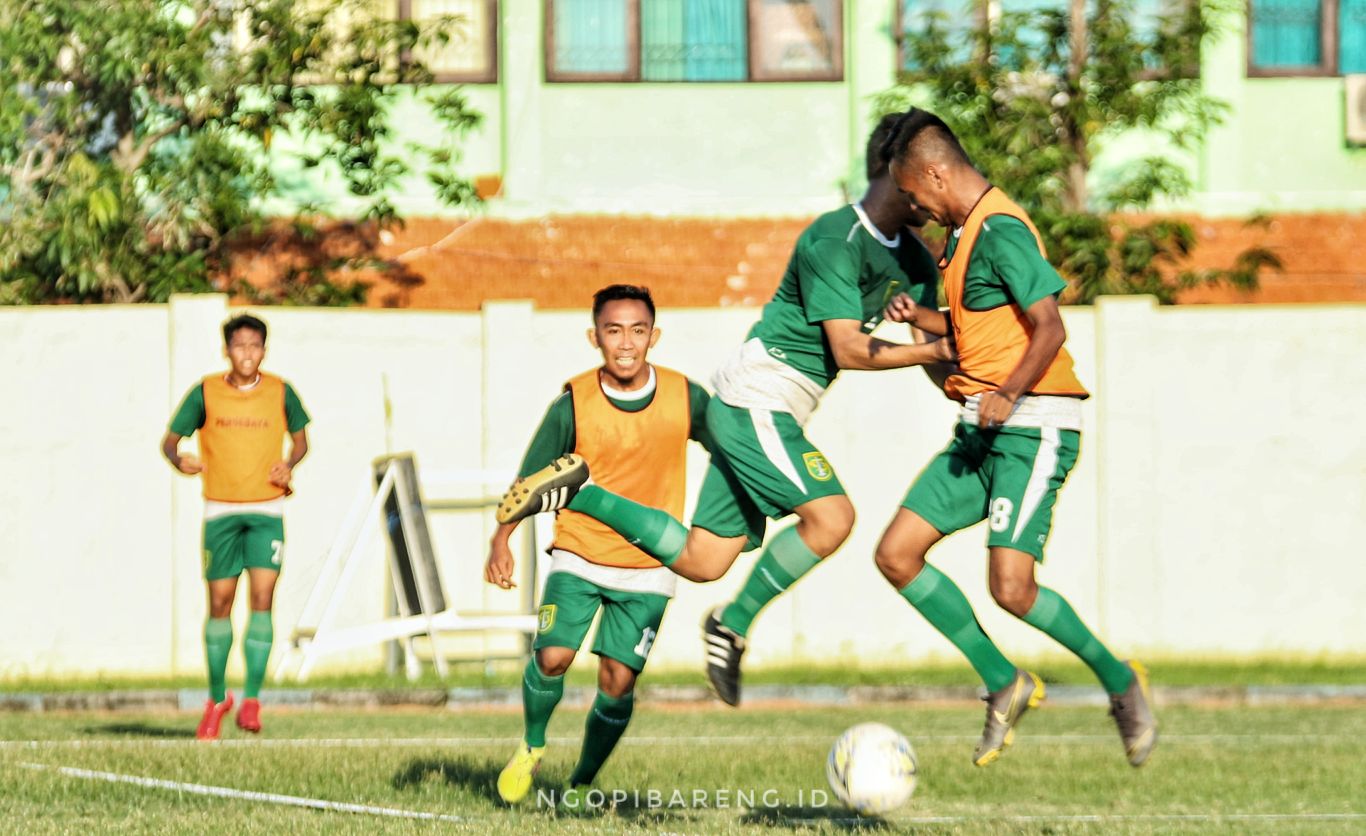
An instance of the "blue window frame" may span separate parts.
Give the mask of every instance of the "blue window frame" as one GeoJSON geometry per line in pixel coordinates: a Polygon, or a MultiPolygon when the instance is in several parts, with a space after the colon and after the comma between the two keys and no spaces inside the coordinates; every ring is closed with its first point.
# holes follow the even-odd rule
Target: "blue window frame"
{"type": "Polygon", "coordinates": [[[1328,76],[1366,72],[1366,0],[1249,0],[1247,34],[1248,76],[1328,76]]]}

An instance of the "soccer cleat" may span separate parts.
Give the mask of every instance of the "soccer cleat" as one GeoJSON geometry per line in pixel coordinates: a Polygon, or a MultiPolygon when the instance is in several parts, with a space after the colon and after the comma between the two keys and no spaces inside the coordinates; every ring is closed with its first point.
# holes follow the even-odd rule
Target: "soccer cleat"
{"type": "Polygon", "coordinates": [[[236,724],[242,730],[253,733],[259,733],[261,729],[259,700],[255,698],[245,698],[242,703],[236,717],[236,724]]]}
{"type": "Polygon", "coordinates": [[[1027,710],[1036,707],[1045,697],[1045,687],[1038,675],[1017,668],[1014,680],[1007,686],[984,697],[987,703],[985,728],[974,753],[974,764],[983,767],[992,763],[1013,743],[1016,725],[1027,710]]]}
{"type": "Polygon", "coordinates": [[[745,648],[745,638],[719,623],[723,607],[718,607],[709,612],[703,624],[703,634],[706,652],[706,671],[711,689],[721,701],[731,706],[738,706],[740,699],[740,660],[745,648]]]}
{"type": "Polygon", "coordinates": [[[222,720],[232,708],[234,701],[232,694],[228,692],[223,702],[215,703],[211,698],[206,701],[204,713],[196,732],[196,739],[206,741],[218,740],[222,720]]]}
{"type": "Polygon", "coordinates": [[[497,790],[501,799],[508,804],[515,804],[527,796],[532,786],[533,777],[539,769],[546,747],[531,747],[523,741],[519,745],[518,750],[500,773],[497,780],[497,790]]]}
{"type": "Polygon", "coordinates": [[[496,521],[501,524],[509,524],[534,514],[557,510],[565,507],[588,478],[589,474],[587,463],[582,456],[572,453],[560,457],[544,468],[522,479],[517,480],[502,497],[496,512],[496,521]]]}
{"type": "Polygon", "coordinates": [[[1133,659],[1125,663],[1133,672],[1133,680],[1124,693],[1110,695],[1111,706],[1110,713],[1117,724],[1129,763],[1136,768],[1143,765],[1157,742],[1157,722],[1151,708],[1151,697],[1148,673],[1145,666],[1133,659]]]}

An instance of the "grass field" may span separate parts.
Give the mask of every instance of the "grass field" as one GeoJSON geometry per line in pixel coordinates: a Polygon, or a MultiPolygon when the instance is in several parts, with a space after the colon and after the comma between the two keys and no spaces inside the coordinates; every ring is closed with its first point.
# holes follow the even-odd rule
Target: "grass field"
{"type": "MultiPolygon", "coordinates": [[[[267,710],[263,735],[251,738],[231,727],[217,745],[192,740],[197,715],[66,714],[0,714],[0,811],[6,832],[406,833],[435,831],[510,834],[557,832],[743,833],[868,831],[943,833],[1015,833],[1360,832],[1366,829],[1366,771],[1360,753],[1366,718],[1363,706],[1169,707],[1162,711],[1163,739],[1148,766],[1135,771],[1126,764],[1113,725],[1102,709],[1047,706],[1026,718],[1015,747],[990,769],[973,768],[969,757],[982,715],[977,706],[882,705],[853,708],[747,707],[738,711],[709,706],[642,707],[598,783],[606,798],[624,797],[615,807],[548,808],[531,803],[509,810],[496,800],[492,783],[520,733],[520,715],[513,711],[388,710],[368,712],[267,710]],[[825,791],[824,756],[841,729],[866,719],[887,722],[911,738],[920,758],[920,786],[909,804],[883,820],[861,820],[812,791],[825,791]],[[240,797],[247,791],[445,816],[437,821],[301,808],[240,797]],[[229,797],[197,796],[185,783],[227,789],[229,797]],[[116,776],[179,782],[155,787],[113,782],[116,776]],[[749,810],[738,805],[741,792],[755,799],[749,810]]],[[[549,790],[566,780],[577,754],[583,711],[565,709],[551,722],[549,754],[537,782],[549,790]]]]}

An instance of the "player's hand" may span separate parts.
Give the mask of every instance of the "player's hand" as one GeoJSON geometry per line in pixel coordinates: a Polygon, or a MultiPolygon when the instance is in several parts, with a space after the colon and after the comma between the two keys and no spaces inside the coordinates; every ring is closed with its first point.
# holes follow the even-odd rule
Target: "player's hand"
{"type": "Polygon", "coordinates": [[[178,468],[180,472],[189,475],[196,475],[203,471],[203,464],[197,456],[191,455],[182,455],[179,459],[178,468]]]}
{"type": "Polygon", "coordinates": [[[271,468],[268,475],[269,482],[273,485],[280,488],[289,489],[292,478],[292,468],[285,462],[281,461],[274,464],[271,468]]]}
{"type": "Polygon", "coordinates": [[[998,391],[990,391],[982,394],[978,404],[979,427],[986,428],[1000,427],[1009,418],[1015,407],[1015,397],[998,391]]]}
{"type": "Polygon", "coordinates": [[[913,300],[905,293],[899,293],[892,297],[884,311],[884,319],[894,322],[901,322],[915,325],[920,310],[913,300]]]}
{"type": "Polygon", "coordinates": [[[515,567],[515,560],[506,541],[496,540],[491,543],[484,574],[486,582],[504,589],[511,589],[517,586],[512,577],[515,567]]]}

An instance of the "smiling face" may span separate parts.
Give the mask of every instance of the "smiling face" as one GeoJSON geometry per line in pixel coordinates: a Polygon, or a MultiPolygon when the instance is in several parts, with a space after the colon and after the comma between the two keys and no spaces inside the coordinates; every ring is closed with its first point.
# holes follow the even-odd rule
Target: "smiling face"
{"type": "Polygon", "coordinates": [[[265,340],[263,335],[253,328],[244,326],[238,328],[230,335],[224,351],[231,364],[231,374],[234,383],[241,385],[248,384],[255,380],[259,370],[259,366],[265,354],[265,340]]]}
{"type": "Polygon", "coordinates": [[[654,326],[653,316],[644,302],[636,299],[618,299],[604,303],[596,318],[594,328],[588,332],[590,343],[602,353],[605,373],[612,379],[612,385],[628,390],[643,384],[648,380],[649,368],[647,364],[648,351],[658,341],[660,333],[654,326]]]}

